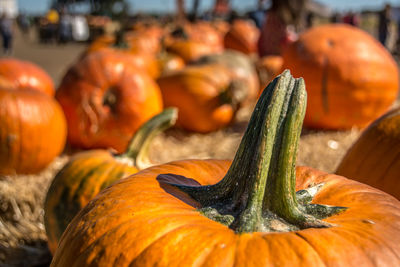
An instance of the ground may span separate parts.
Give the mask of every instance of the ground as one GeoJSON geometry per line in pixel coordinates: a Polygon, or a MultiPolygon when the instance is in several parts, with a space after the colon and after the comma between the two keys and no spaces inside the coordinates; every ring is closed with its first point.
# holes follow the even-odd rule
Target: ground
{"type": "MultiPolygon", "coordinates": [[[[42,204],[49,184],[54,175],[68,159],[68,154],[64,153],[51,164],[48,168],[38,175],[11,177],[3,177],[0,181],[0,266],[16,266],[47,266],[52,259],[46,245],[46,237],[44,229],[42,204]]],[[[194,158],[232,158],[245,128],[252,109],[250,105],[240,111],[234,124],[226,129],[206,135],[198,134],[191,134],[178,129],[173,129],[164,134],[157,137],[151,148],[150,156],[154,163],[161,163],[177,159],[194,158]]],[[[301,139],[298,160],[298,165],[306,165],[329,172],[334,172],[337,165],[348,148],[359,135],[360,131],[356,129],[348,131],[316,131],[304,130],[301,139]]],[[[15,41],[15,46],[13,57],[34,62],[47,71],[58,85],[67,68],[76,60],[85,48],[85,44],[70,44],[66,45],[46,44],[39,44],[33,36],[22,36],[18,34],[15,41]]]]}

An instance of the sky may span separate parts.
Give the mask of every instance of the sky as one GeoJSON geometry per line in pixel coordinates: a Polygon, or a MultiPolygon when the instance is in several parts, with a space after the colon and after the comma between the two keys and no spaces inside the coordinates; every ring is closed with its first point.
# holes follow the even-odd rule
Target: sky
{"type": "MultiPolygon", "coordinates": [[[[342,11],[348,10],[357,11],[363,9],[379,9],[383,7],[385,3],[390,3],[395,6],[400,6],[400,0],[318,0],[316,1],[327,5],[331,7],[335,10],[342,11]]],[[[175,7],[175,0],[125,0],[131,4],[131,11],[141,11],[143,12],[148,11],[152,12],[173,11],[175,7]]],[[[51,0],[17,0],[20,11],[21,10],[28,13],[44,13],[48,8],[51,0]]],[[[237,11],[253,9],[256,6],[257,0],[231,0],[232,5],[237,11]]],[[[207,9],[213,5],[214,0],[201,0],[201,10],[207,9]]],[[[194,0],[185,0],[189,7],[194,0]]]]}

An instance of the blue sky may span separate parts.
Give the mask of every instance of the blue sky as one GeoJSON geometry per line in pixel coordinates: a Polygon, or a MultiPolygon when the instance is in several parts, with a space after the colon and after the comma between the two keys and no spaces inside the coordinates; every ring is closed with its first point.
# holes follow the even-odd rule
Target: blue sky
{"type": "MultiPolygon", "coordinates": [[[[374,9],[379,9],[387,2],[400,7],[400,0],[317,0],[317,1],[328,5],[337,10],[348,10],[350,9],[354,11],[365,8],[374,9]]],[[[175,0],[127,0],[132,6],[132,11],[136,10],[145,11],[154,11],[158,12],[163,11],[173,11],[175,6],[175,0]]],[[[42,13],[46,11],[51,1],[49,0],[17,0],[19,9],[29,13],[42,13]]],[[[231,0],[233,7],[237,9],[238,11],[251,9],[256,6],[257,0],[231,0]]],[[[201,0],[201,7],[203,10],[209,8],[214,2],[214,0],[201,0]]],[[[190,7],[193,0],[186,0],[187,3],[190,7]]]]}

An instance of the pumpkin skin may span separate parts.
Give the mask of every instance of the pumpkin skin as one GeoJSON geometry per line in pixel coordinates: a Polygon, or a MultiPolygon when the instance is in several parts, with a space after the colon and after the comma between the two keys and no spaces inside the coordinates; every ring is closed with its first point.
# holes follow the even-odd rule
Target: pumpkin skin
{"type": "Polygon", "coordinates": [[[185,64],[184,60],[180,57],[176,55],[169,53],[160,53],[158,57],[157,56],[157,60],[159,67],[160,76],[161,75],[184,68],[185,64]]]}
{"type": "Polygon", "coordinates": [[[35,90],[18,90],[13,89],[0,89],[0,174],[4,175],[25,174],[31,174],[39,172],[43,169],[57,156],[63,151],[65,145],[67,132],[65,117],[60,106],[53,98],[35,90]]]}
{"type": "Polygon", "coordinates": [[[50,96],[54,96],[55,93],[54,84],[52,80],[47,73],[38,66],[30,62],[14,59],[10,59],[6,58],[4,59],[0,59],[0,79],[8,83],[4,86],[0,86],[1,87],[7,89],[13,88],[18,90],[25,89],[31,90],[31,89],[40,91],[50,96]]]}
{"type": "Polygon", "coordinates": [[[270,83],[275,76],[277,76],[282,68],[283,63],[283,59],[281,56],[275,55],[271,55],[269,56],[265,56],[259,59],[257,62],[256,66],[260,83],[260,92],[270,83]]]}
{"type": "Polygon", "coordinates": [[[368,128],[364,130],[362,134],[347,152],[338,167],[336,173],[377,188],[400,199],[400,190],[398,184],[400,169],[400,161],[398,157],[400,150],[399,144],[400,138],[400,108],[397,108],[387,113],[372,123],[368,128]]]}
{"type": "Polygon", "coordinates": [[[257,48],[257,44],[260,34],[259,29],[252,23],[248,21],[242,20],[235,20],[232,25],[230,29],[226,34],[224,38],[224,46],[226,49],[230,49],[239,51],[245,54],[252,54],[257,53],[258,49],[257,48]]]}
{"type": "Polygon", "coordinates": [[[258,95],[259,87],[259,83],[256,70],[252,61],[244,54],[240,52],[232,50],[225,50],[223,53],[208,55],[202,57],[196,62],[193,64],[211,64],[215,63],[220,64],[226,67],[231,70],[232,76],[234,80],[242,82],[247,89],[247,94],[245,102],[249,102],[255,99],[258,95]]]}
{"type": "Polygon", "coordinates": [[[221,96],[232,85],[231,73],[227,68],[217,64],[211,64],[209,65],[193,66],[187,67],[179,71],[171,73],[161,77],[157,81],[162,91],[163,102],[166,107],[177,107],[179,110],[177,125],[187,130],[202,133],[210,132],[222,128],[230,123],[233,119],[236,107],[229,103],[225,103],[221,96]]]}
{"type": "Polygon", "coordinates": [[[303,77],[307,83],[308,93],[308,103],[306,117],[304,123],[307,127],[330,129],[348,129],[354,126],[363,127],[387,111],[396,98],[399,86],[398,78],[399,74],[397,65],[392,57],[384,47],[374,38],[363,31],[352,26],[341,24],[333,24],[315,27],[303,33],[297,41],[289,45],[283,52],[284,68],[290,69],[295,77],[303,77]]]}
{"type": "Polygon", "coordinates": [[[188,160],[152,167],[120,181],[105,190],[86,206],[72,222],[64,234],[51,266],[193,266],[205,264],[212,266],[337,266],[342,263],[348,266],[394,266],[398,261],[398,252],[388,247],[400,247],[400,217],[399,202],[385,193],[346,178],[328,174],[305,167],[297,168],[297,189],[305,188],[310,184],[324,182],[325,186],[317,195],[315,200],[321,203],[351,207],[347,211],[325,220],[337,225],[331,228],[309,229],[294,232],[238,234],[225,226],[209,219],[196,212],[197,203],[186,195],[174,191],[170,188],[162,188],[156,178],[158,174],[171,173],[187,177],[173,182],[190,185],[196,184],[192,179],[202,184],[213,184],[220,180],[230,166],[230,161],[212,160],[188,160]]]}
{"type": "Polygon", "coordinates": [[[90,54],[70,68],[64,77],[56,94],[56,98],[60,103],[66,115],[68,126],[68,142],[73,146],[81,148],[113,148],[120,152],[124,151],[132,135],[143,123],[162,110],[162,100],[160,90],[156,83],[145,73],[132,64],[129,57],[118,53],[101,51],[90,54]]]}

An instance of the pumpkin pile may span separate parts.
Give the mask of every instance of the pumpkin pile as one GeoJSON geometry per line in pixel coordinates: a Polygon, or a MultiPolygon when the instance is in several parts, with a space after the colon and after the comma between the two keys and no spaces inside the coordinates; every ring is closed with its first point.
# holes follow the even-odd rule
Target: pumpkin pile
{"type": "Polygon", "coordinates": [[[296,153],[306,107],[306,94],[303,80],[291,77],[290,72],[286,71],[268,86],[259,99],[241,143],[233,161],[213,160],[187,160],[152,167],[117,182],[102,192],[83,209],[71,222],[62,236],[51,266],[155,266],[192,266],[206,264],[210,266],[244,266],[250,263],[255,266],[290,266],[365,265],[400,265],[400,202],[387,194],[368,186],[343,177],[321,172],[308,167],[295,168],[296,153]]]}

